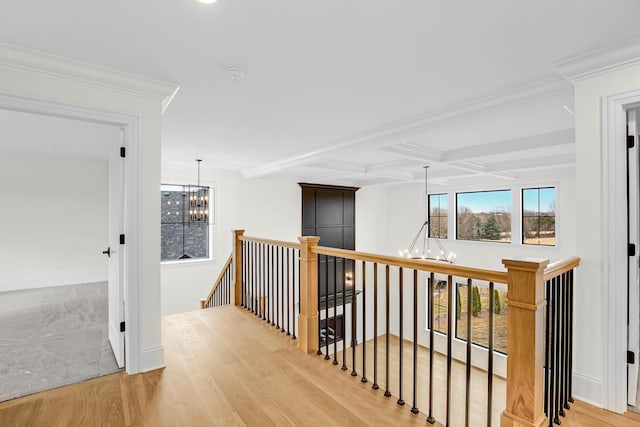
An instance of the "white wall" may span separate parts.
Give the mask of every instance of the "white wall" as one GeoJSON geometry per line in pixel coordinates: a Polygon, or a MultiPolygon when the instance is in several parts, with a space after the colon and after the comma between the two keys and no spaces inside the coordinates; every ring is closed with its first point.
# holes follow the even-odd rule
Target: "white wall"
{"type": "MultiPolygon", "coordinates": [[[[626,295],[612,294],[613,284],[607,282],[603,272],[603,252],[605,225],[603,221],[604,198],[603,193],[603,155],[602,132],[602,97],[640,89],[640,66],[635,66],[575,82],[576,144],[576,211],[580,213],[576,218],[576,241],[577,255],[581,257],[581,265],[577,272],[576,278],[582,290],[576,294],[575,324],[580,325],[576,332],[574,354],[574,368],[578,381],[574,389],[578,397],[613,410],[626,410],[626,401],[612,402],[607,392],[614,379],[607,376],[604,356],[610,337],[606,337],[608,324],[612,319],[604,318],[603,311],[608,297],[614,298],[620,310],[626,310],[626,295]]],[[[625,202],[618,209],[626,209],[625,202]]],[[[625,168],[624,163],[615,167],[625,168]]],[[[618,245],[627,245],[622,240],[618,245]]],[[[618,190],[624,192],[624,187],[618,190]]]]}
{"type": "Polygon", "coordinates": [[[108,246],[108,164],[106,160],[57,157],[0,151],[0,199],[3,207],[0,211],[0,261],[2,272],[0,276],[0,292],[38,287],[94,282],[107,280],[107,257],[101,253],[108,246]]]}
{"type": "MultiPolygon", "coordinates": [[[[232,229],[244,229],[247,236],[259,237],[296,242],[301,230],[301,190],[297,183],[266,179],[244,179],[239,174],[212,172],[205,169],[201,173],[201,185],[207,185],[214,188],[214,213],[215,222],[212,226],[212,234],[214,239],[213,260],[166,264],[162,264],[162,314],[165,315],[198,309],[200,299],[206,297],[232,250],[232,229]]],[[[195,161],[193,168],[164,168],[162,174],[162,183],[194,183],[195,161]]]]}
{"type": "MultiPolygon", "coordinates": [[[[557,243],[556,247],[548,247],[532,245],[523,245],[517,242],[519,234],[519,209],[517,199],[512,201],[512,225],[513,243],[501,243],[466,241],[455,241],[453,231],[454,215],[450,215],[449,239],[440,239],[446,250],[454,252],[457,256],[456,264],[485,268],[503,270],[502,258],[531,257],[546,258],[554,261],[575,255],[576,248],[575,176],[569,172],[558,175],[547,174],[534,179],[525,179],[510,181],[484,181],[482,186],[472,185],[444,186],[430,185],[429,193],[505,189],[511,188],[513,197],[518,198],[521,188],[552,186],[556,187],[557,243]]],[[[412,184],[400,184],[363,188],[357,192],[357,250],[397,256],[399,250],[406,249],[410,244],[424,221],[424,183],[414,183],[412,184]]],[[[449,194],[449,212],[454,213],[453,196],[449,194]]]]}

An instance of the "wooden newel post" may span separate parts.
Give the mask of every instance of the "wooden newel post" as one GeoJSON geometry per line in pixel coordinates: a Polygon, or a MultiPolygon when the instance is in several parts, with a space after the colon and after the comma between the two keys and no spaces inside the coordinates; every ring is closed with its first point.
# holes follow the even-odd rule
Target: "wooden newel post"
{"type": "Polygon", "coordinates": [[[243,270],[242,272],[243,263],[242,248],[243,246],[240,237],[244,235],[244,230],[233,230],[233,257],[234,279],[234,304],[237,306],[242,305],[242,290],[243,270]]]}
{"type": "Polygon", "coordinates": [[[299,331],[298,336],[298,348],[308,353],[316,353],[318,348],[318,255],[312,252],[312,248],[316,246],[321,238],[314,236],[304,236],[298,238],[301,244],[300,251],[300,312],[298,318],[299,331]]]}
{"type": "Polygon", "coordinates": [[[501,426],[540,427],[546,424],[547,420],[543,408],[544,320],[544,270],[550,261],[541,259],[527,258],[525,259],[503,259],[502,261],[508,272],[508,317],[507,386],[506,407],[501,417],[501,426]]]}

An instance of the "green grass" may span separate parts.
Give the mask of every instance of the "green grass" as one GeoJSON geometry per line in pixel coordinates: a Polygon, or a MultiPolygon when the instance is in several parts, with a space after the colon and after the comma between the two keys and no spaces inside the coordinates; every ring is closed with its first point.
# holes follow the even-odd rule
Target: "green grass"
{"type": "MultiPolygon", "coordinates": [[[[478,317],[472,317],[472,342],[482,346],[488,347],[489,339],[489,290],[485,288],[480,288],[481,302],[482,308],[478,317]]],[[[494,314],[494,349],[501,352],[506,353],[507,347],[507,317],[508,307],[506,303],[506,292],[499,291],[502,308],[500,314],[494,314]]],[[[434,330],[447,334],[447,294],[446,287],[438,292],[437,289],[434,293],[434,330]]],[[[457,331],[456,338],[466,340],[467,324],[467,286],[459,286],[462,306],[460,319],[457,320],[457,331]]]]}

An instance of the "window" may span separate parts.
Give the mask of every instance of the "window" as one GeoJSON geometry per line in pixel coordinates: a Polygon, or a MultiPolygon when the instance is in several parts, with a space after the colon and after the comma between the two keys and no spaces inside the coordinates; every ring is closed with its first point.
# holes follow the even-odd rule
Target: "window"
{"type": "Polygon", "coordinates": [[[522,190],[522,243],[525,244],[553,246],[556,244],[555,233],[555,188],[551,187],[545,188],[531,188],[522,190]]]}
{"type": "Polygon", "coordinates": [[[440,238],[444,239],[448,238],[448,198],[447,194],[433,194],[429,196],[429,237],[440,238]]]}
{"type": "MultiPolygon", "coordinates": [[[[489,324],[490,310],[493,314],[494,328],[494,350],[506,354],[507,350],[507,330],[508,306],[506,286],[496,284],[493,293],[493,306],[491,306],[489,283],[474,280],[472,287],[471,335],[473,344],[487,348],[489,344],[489,324]]],[[[448,331],[448,283],[445,276],[440,277],[436,276],[433,289],[433,322],[432,324],[427,311],[427,330],[431,325],[434,331],[446,335],[448,331]]],[[[452,324],[455,338],[463,341],[467,341],[467,316],[468,286],[466,281],[458,281],[454,278],[453,306],[456,314],[452,324]]],[[[431,302],[427,300],[427,308],[431,302]]]]}
{"type": "Polygon", "coordinates": [[[464,240],[471,240],[505,242],[511,242],[511,190],[456,193],[456,201],[457,239],[464,240]]]}
{"type": "Polygon", "coordinates": [[[209,187],[182,185],[161,185],[161,261],[173,261],[191,259],[209,259],[210,236],[209,221],[209,187]]]}

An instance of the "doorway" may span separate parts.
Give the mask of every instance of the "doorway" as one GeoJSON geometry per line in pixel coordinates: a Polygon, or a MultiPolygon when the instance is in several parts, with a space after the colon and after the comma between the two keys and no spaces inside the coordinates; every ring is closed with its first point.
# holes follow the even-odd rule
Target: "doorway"
{"type": "MultiPolygon", "coordinates": [[[[30,393],[113,372],[124,365],[124,346],[120,345],[121,353],[118,362],[111,352],[107,323],[110,314],[109,297],[115,288],[122,302],[121,282],[107,276],[107,264],[112,264],[102,252],[106,249],[110,223],[122,224],[124,185],[110,186],[114,153],[120,152],[122,129],[106,124],[0,108],[0,128],[4,135],[0,148],[4,153],[4,201],[3,242],[0,246],[3,260],[8,261],[0,281],[0,291],[6,303],[14,308],[12,345],[1,348],[5,373],[17,380],[13,384],[34,385],[24,390],[30,393]],[[22,345],[26,348],[19,354],[15,352],[22,345]],[[25,364],[33,356],[32,366],[25,364]]],[[[108,322],[120,324],[121,318],[108,322]]],[[[124,174],[120,173],[119,182],[123,182],[124,174]]],[[[117,313],[122,316],[122,303],[117,313]]],[[[119,270],[115,278],[123,277],[119,270]]],[[[19,397],[12,393],[8,398],[19,397]]]]}

